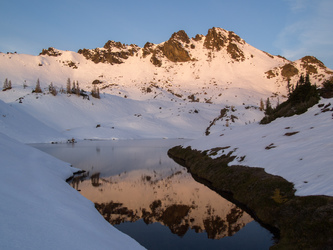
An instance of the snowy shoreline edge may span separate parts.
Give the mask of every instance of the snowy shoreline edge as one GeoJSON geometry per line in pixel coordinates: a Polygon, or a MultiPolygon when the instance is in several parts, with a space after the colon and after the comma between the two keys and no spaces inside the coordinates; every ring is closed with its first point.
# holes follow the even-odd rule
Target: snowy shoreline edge
{"type": "Polygon", "coordinates": [[[1,153],[0,162],[1,169],[0,182],[0,195],[1,199],[0,214],[0,249],[93,249],[97,248],[102,249],[145,249],[131,237],[121,232],[108,223],[95,208],[93,203],[82,196],[65,181],[79,170],[62,161],[0,133],[0,149],[1,153]]]}
{"type": "Polygon", "coordinates": [[[329,249],[332,245],[333,239],[331,219],[333,215],[333,197],[322,195],[300,196],[295,196],[295,192],[294,185],[281,177],[266,173],[262,168],[258,168],[242,166],[235,166],[229,167],[227,164],[235,158],[228,155],[223,155],[219,158],[213,159],[207,156],[205,152],[194,150],[189,147],[176,146],[168,151],[168,155],[179,164],[187,168],[195,179],[218,193],[225,198],[247,210],[255,220],[271,231],[277,238],[277,243],[270,248],[273,249],[329,249]]]}

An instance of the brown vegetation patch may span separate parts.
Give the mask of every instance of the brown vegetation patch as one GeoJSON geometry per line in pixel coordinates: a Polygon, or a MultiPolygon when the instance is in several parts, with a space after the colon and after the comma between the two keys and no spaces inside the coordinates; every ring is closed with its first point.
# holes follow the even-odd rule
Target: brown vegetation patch
{"type": "Polygon", "coordinates": [[[298,70],[292,63],[288,63],[281,67],[281,74],[285,79],[286,80],[287,80],[296,75],[300,72],[298,70]]]}

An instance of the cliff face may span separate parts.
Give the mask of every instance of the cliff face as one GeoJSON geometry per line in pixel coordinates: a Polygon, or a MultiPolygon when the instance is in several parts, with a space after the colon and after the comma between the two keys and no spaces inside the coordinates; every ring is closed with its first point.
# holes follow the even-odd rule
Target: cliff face
{"type": "Polygon", "coordinates": [[[185,31],[182,30],[178,32],[173,34],[169,40],[167,41],[161,46],[159,48],[163,53],[166,58],[173,62],[186,62],[191,60],[191,58],[187,49],[189,48],[190,40],[185,31]]]}

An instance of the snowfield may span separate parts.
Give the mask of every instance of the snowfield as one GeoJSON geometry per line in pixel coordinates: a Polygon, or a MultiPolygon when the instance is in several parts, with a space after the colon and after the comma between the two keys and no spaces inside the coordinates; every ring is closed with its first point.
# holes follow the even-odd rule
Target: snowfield
{"type": "Polygon", "coordinates": [[[194,149],[201,150],[209,150],[218,147],[222,148],[213,158],[232,152],[231,156],[238,156],[228,166],[241,165],[264,168],[266,172],[274,175],[278,175],[295,184],[296,194],[300,196],[313,195],[324,195],[333,196],[333,188],[332,184],[333,172],[333,158],[332,154],[333,150],[333,98],[329,99],[321,99],[319,103],[320,107],[316,105],[309,109],[306,113],[286,118],[280,118],[266,125],[260,125],[257,123],[231,128],[227,128],[219,132],[212,135],[188,142],[184,147],[190,146],[194,149]],[[330,111],[323,112],[326,106],[330,111]]]}
{"type": "Polygon", "coordinates": [[[93,203],[82,196],[64,181],[78,170],[59,160],[31,147],[18,142],[0,133],[0,149],[1,153],[0,162],[1,167],[0,184],[0,195],[1,199],[0,214],[0,249],[144,249],[136,241],[111,226],[96,210],[93,203]]]}

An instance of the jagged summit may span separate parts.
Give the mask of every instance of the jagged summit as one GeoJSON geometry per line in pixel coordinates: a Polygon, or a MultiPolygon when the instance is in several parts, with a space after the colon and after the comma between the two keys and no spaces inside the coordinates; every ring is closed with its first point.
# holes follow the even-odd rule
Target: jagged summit
{"type": "Polygon", "coordinates": [[[128,45],[122,44],[121,42],[109,41],[103,46],[104,50],[100,48],[96,48],[92,50],[81,49],[77,52],[83,55],[88,59],[96,63],[102,63],[119,64],[124,63],[125,60],[139,52],[140,52],[144,58],[151,54],[150,61],[153,65],[160,67],[162,64],[162,59],[165,58],[172,62],[186,62],[197,59],[191,57],[191,50],[195,49],[197,43],[203,43],[203,48],[213,51],[220,51],[224,49],[234,61],[245,61],[245,56],[242,47],[246,42],[233,32],[224,30],[224,29],[214,27],[209,29],[206,36],[200,35],[196,35],[196,37],[190,39],[184,30],[181,30],[172,34],[169,40],[157,45],[147,42],[143,48],[141,48],[134,44],[128,45]]]}

